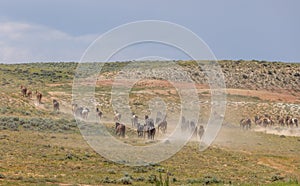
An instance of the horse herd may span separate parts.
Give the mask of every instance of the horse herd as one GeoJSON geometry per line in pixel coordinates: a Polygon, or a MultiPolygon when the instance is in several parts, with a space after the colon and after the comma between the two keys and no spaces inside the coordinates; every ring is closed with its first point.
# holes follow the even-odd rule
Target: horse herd
{"type": "MultiPolygon", "coordinates": [[[[31,99],[33,94],[33,92],[29,89],[26,87],[22,85],[20,87],[21,91],[21,95],[24,97],[27,97],[31,99]]],[[[36,90],[35,92],[36,98],[38,104],[42,104],[42,97],[43,97],[42,93],[36,90]]],[[[59,107],[59,102],[55,99],[53,99],[53,107],[54,111],[58,111],[60,110],[59,107]]]]}
{"type": "MultiPolygon", "coordinates": [[[[32,93],[33,95],[32,91],[25,87],[26,86],[21,85],[21,88],[20,86],[22,96],[25,97],[32,98],[32,93]]],[[[43,103],[41,102],[42,98],[42,93],[41,93],[36,90],[35,92],[36,96],[36,97],[38,104],[39,104],[43,103]]]]}
{"type": "MultiPolygon", "coordinates": [[[[150,119],[148,115],[145,115],[144,121],[144,125],[139,122],[139,118],[136,114],[132,113],[131,124],[133,129],[134,127],[137,132],[137,137],[146,139],[146,135],[148,139],[154,140],[155,135],[157,130],[157,134],[161,130],[162,133],[165,134],[167,133],[168,123],[166,119],[167,115],[162,116],[164,115],[159,111],[158,110],[155,120],[151,118],[150,119]]],[[[181,122],[181,132],[183,133],[190,134],[194,137],[198,137],[197,136],[201,139],[205,131],[203,125],[201,125],[198,127],[194,121],[190,121],[186,119],[182,115],[181,122]]],[[[114,121],[116,122],[115,128],[116,130],[116,134],[120,136],[125,137],[126,126],[125,125],[120,123],[121,115],[118,111],[115,111],[114,121]]]]}
{"type": "MultiPolygon", "coordinates": [[[[158,110],[155,120],[147,115],[144,116],[144,121],[140,122],[138,116],[134,113],[132,113],[131,120],[131,128],[135,130],[138,138],[147,138],[151,140],[154,140],[156,134],[160,133],[165,134],[167,133],[168,123],[166,119],[168,115],[164,115],[158,110]]],[[[183,117],[182,116],[181,127],[182,132],[190,132],[193,136],[197,136],[202,137],[204,133],[204,127],[200,124],[199,129],[193,121],[190,122],[183,117]]],[[[122,115],[116,110],[114,113],[113,119],[115,123],[115,134],[120,137],[125,137],[126,131],[126,125],[121,122],[122,115]]],[[[88,115],[90,111],[88,107],[82,106],[78,106],[78,104],[72,104],[72,111],[74,115],[83,119],[87,119],[88,115]]],[[[104,114],[96,107],[96,113],[100,120],[104,114]]]]}
{"type": "MultiPolygon", "coordinates": [[[[142,124],[139,122],[138,121],[138,116],[133,113],[132,114],[132,126],[137,132],[137,137],[146,139],[146,135],[149,140],[154,140],[154,139],[156,132],[156,128],[154,122],[154,120],[147,115],[145,115],[145,122],[146,123],[142,124]]],[[[125,132],[126,128],[125,124],[121,124],[120,121],[121,120],[117,120],[115,124],[116,135],[118,135],[124,137],[125,137],[125,132]]],[[[164,121],[159,120],[161,119],[156,118],[156,122],[158,132],[160,128],[165,128],[164,130],[161,130],[165,133],[166,132],[166,126],[163,126],[162,123],[164,123],[164,125],[167,125],[167,123],[164,119],[164,121]]],[[[116,110],[114,119],[119,118],[115,116],[120,116],[120,112],[119,114],[116,110]]]]}
{"type": "MultiPolygon", "coordinates": [[[[139,122],[139,118],[136,114],[132,113],[131,124],[133,129],[137,130],[137,137],[146,139],[146,137],[149,139],[154,140],[155,134],[160,132],[164,134],[167,134],[168,123],[166,119],[168,115],[163,115],[159,110],[156,115],[155,121],[147,115],[145,115],[143,124],[139,122]]],[[[185,117],[182,117],[181,126],[181,132],[190,132],[194,136],[199,136],[201,140],[201,138],[204,133],[204,128],[201,124],[198,129],[195,122],[186,120],[185,117]]],[[[125,137],[126,128],[125,124],[121,124],[121,114],[117,111],[115,111],[113,119],[115,123],[115,132],[117,136],[125,137]]],[[[89,108],[84,106],[80,106],[74,103],[72,105],[72,112],[74,116],[78,116],[86,121],[90,112],[89,108]]],[[[25,87],[21,85],[21,95],[24,97],[32,98],[32,91],[25,87]]],[[[60,111],[59,105],[60,106],[59,102],[54,98],[52,102],[54,111],[60,111]]],[[[38,105],[41,104],[43,95],[36,90],[35,92],[38,105]]],[[[96,113],[100,120],[103,116],[103,112],[96,108],[96,113]]]]}
{"type": "Polygon", "coordinates": [[[181,121],[181,131],[184,133],[190,133],[193,137],[197,137],[201,140],[202,137],[205,131],[203,125],[199,125],[199,127],[197,126],[195,121],[191,121],[187,120],[184,116],[182,116],[181,121]]]}
{"type": "Polygon", "coordinates": [[[258,116],[260,115],[255,116],[253,121],[252,122],[251,118],[244,118],[240,120],[240,127],[243,129],[251,129],[252,123],[253,123],[258,126],[264,127],[266,127],[264,128],[278,125],[277,126],[293,128],[291,127],[298,127],[299,123],[299,122],[298,118],[293,117],[289,115],[283,116],[278,115],[274,118],[273,119],[271,115],[265,114],[262,116],[258,116]]]}
{"type": "MultiPolygon", "coordinates": [[[[154,140],[155,135],[157,130],[157,134],[161,130],[162,134],[167,134],[168,122],[166,121],[167,115],[163,116],[161,112],[159,110],[156,115],[155,121],[147,115],[146,114],[144,120],[144,124],[140,123],[138,118],[139,118],[136,114],[132,113],[131,124],[132,124],[132,128],[135,128],[137,132],[137,137],[146,139],[146,135],[149,140],[154,140]]],[[[186,120],[184,116],[181,119],[181,132],[184,133],[190,134],[195,137],[197,137],[197,136],[201,139],[205,131],[203,125],[197,126],[195,122],[193,121],[186,120]]],[[[115,111],[115,114],[114,119],[116,123],[115,127],[116,131],[116,134],[120,136],[125,137],[126,126],[125,125],[120,123],[121,115],[118,111],[115,111]]]]}

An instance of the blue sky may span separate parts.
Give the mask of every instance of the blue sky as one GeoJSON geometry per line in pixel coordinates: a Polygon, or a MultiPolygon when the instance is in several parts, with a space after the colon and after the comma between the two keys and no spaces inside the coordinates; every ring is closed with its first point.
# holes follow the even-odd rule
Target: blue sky
{"type": "MultiPolygon", "coordinates": [[[[251,59],[274,61],[300,62],[300,1],[294,0],[254,0],[248,1],[232,0],[224,1],[220,0],[200,1],[165,1],[153,0],[149,1],[137,0],[118,1],[112,0],[107,1],[93,0],[1,0],[0,5],[0,63],[32,62],[45,61],[79,61],[86,48],[100,35],[120,25],[134,21],[145,20],[158,20],[169,21],[184,26],[192,31],[205,41],[218,59],[238,59],[253,60],[251,59]]],[[[128,52],[122,55],[116,55],[115,60],[122,60],[138,58],[149,55],[146,51],[151,50],[151,55],[156,55],[165,58],[184,58],[184,56],[174,55],[164,47],[149,46],[143,47],[134,47],[135,52],[128,52]],[[164,48],[169,56],[163,56],[161,52],[164,48]],[[131,53],[140,53],[135,56],[131,53]]]]}

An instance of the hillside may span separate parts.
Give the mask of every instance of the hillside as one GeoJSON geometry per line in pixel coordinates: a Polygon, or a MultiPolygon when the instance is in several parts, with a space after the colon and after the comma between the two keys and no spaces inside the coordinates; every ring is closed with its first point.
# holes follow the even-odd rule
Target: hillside
{"type": "MultiPolygon", "coordinates": [[[[276,118],[290,116],[300,119],[300,63],[290,63],[255,61],[219,61],[220,66],[225,78],[227,103],[222,128],[213,144],[203,152],[199,151],[197,141],[194,137],[180,151],[170,158],[162,162],[139,167],[133,167],[115,163],[108,160],[96,153],[88,144],[82,136],[78,128],[78,124],[72,114],[72,103],[80,103],[80,100],[72,100],[73,81],[75,76],[82,76],[86,74],[76,74],[77,63],[36,63],[7,65],[0,63],[0,82],[1,86],[0,109],[0,145],[2,150],[0,154],[0,185],[76,185],[80,184],[89,185],[121,185],[125,184],[142,185],[153,185],[161,180],[169,179],[171,185],[201,185],[205,184],[220,185],[228,184],[239,185],[297,185],[300,181],[300,132],[300,128],[280,126],[276,118]],[[240,120],[269,114],[276,124],[265,128],[254,124],[251,130],[241,130],[239,124],[240,120]],[[21,84],[33,92],[33,97],[22,97],[20,88],[21,84]],[[60,112],[53,111],[52,99],[58,100],[60,104],[60,112]],[[36,90],[42,93],[42,103],[38,103],[35,94],[36,90]]],[[[139,65],[127,62],[104,63],[100,74],[96,75],[95,97],[86,97],[84,101],[90,105],[95,105],[104,112],[101,120],[108,129],[111,135],[115,136],[113,121],[113,114],[112,100],[121,103],[121,97],[112,97],[113,86],[126,86],[128,82],[123,83],[117,82],[115,78],[125,78],[139,80],[132,85],[129,94],[129,102],[127,106],[141,118],[146,114],[151,114],[151,110],[158,108],[155,104],[163,100],[168,113],[168,134],[157,134],[156,140],[152,141],[137,138],[135,130],[130,127],[129,118],[121,118],[128,128],[125,139],[116,138],[126,144],[146,146],[163,141],[175,128],[182,104],[178,92],[172,83],[165,80],[169,78],[183,83],[185,79],[181,72],[185,71],[195,83],[201,108],[200,113],[200,123],[206,123],[211,113],[211,94],[204,71],[192,61],[176,61],[176,63],[144,62],[139,65]]],[[[92,71],[98,68],[100,64],[91,64],[92,71]]],[[[98,125],[98,120],[92,124],[98,125]]]]}

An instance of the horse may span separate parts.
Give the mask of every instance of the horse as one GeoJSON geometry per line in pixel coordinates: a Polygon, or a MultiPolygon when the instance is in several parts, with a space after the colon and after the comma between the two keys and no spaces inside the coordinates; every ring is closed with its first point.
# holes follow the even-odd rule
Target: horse
{"type": "Polygon", "coordinates": [[[262,118],[258,116],[255,116],[254,119],[254,123],[257,125],[261,125],[262,123],[262,118]]]}
{"type": "Polygon", "coordinates": [[[81,115],[83,119],[87,119],[89,111],[90,110],[86,107],[84,107],[81,113],[81,115]]]}
{"type": "Polygon", "coordinates": [[[293,124],[294,125],[297,127],[298,127],[298,124],[299,122],[297,118],[292,118],[291,121],[293,124]]]}
{"type": "Polygon", "coordinates": [[[144,139],[145,137],[145,133],[149,134],[148,135],[148,139],[154,140],[154,138],[156,131],[154,124],[154,123],[153,119],[148,117],[148,115],[146,115],[145,118],[144,134],[144,139]]]}
{"type": "Polygon", "coordinates": [[[144,128],[145,126],[139,123],[137,123],[137,133],[138,137],[143,137],[144,135],[144,128]]]}
{"type": "Polygon", "coordinates": [[[263,127],[267,127],[271,125],[272,123],[272,121],[268,118],[263,118],[262,122],[263,126],[263,127]]]}
{"type": "Polygon", "coordinates": [[[200,125],[197,133],[199,137],[200,141],[201,140],[203,135],[205,131],[203,125],[200,125]]]}
{"type": "Polygon", "coordinates": [[[280,124],[283,128],[285,124],[285,122],[284,118],[280,117],[278,120],[279,126],[280,124]]]}
{"type": "Polygon", "coordinates": [[[195,122],[194,121],[190,121],[189,126],[190,133],[194,135],[195,134],[196,126],[195,122]]]}
{"type": "Polygon", "coordinates": [[[181,131],[184,132],[187,130],[188,126],[189,125],[185,122],[187,122],[184,116],[182,116],[181,121],[181,131]]]}
{"type": "Polygon", "coordinates": [[[31,90],[27,90],[26,96],[30,98],[32,98],[32,91],[31,90]]]}
{"type": "Polygon", "coordinates": [[[59,111],[59,102],[57,100],[53,99],[53,107],[54,111],[59,111]]]}
{"type": "MultiPolygon", "coordinates": [[[[82,117],[82,111],[83,111],[83,107],[78,107],[78,106],[76,106],[76,108],[74,108],[75,110],[74,110],[74,114],[75,116],[79,116],[82,117]]],[[[77,104],[76,104],[77,105],[77,104]]]]}
{"type": "Polygon", "coordinates": [[[117,111],[115,111],[114,121],[116,122],[120,122],[121,118],[121,114],[117,111]]]}
{"type": "Polygon", "coordinates": [[[24,98],[25,96],[26,98],[27,88],[22,85],[21,85],[20,89],[21,87],[21,93],[24,98]]]}
{"type": "Polygon", "coordinates": [[[289,127],[290,123],[291,116],[286,116],[285,121],[287,127],[289,127]]]}
{"type": "Polygon", "coordinates": [[[98,109],[100,108],[96,108],[96,112],[100,120],[101,120],[102,116],[103,116],[103,112],[100,110],[98,109]]]}
{"type": "Polygon", "coordinates": [[[159,129],[161,129],[162,133],[165,134],[167,130],[167,121],[165,120],[163,121],[161,121],[157,126],[158,132],[159,134],[159,129]]]}
{"type": "MultiPolygon", "coordinates": [[[[167,130],[167,124],[166,117],[167,117],[166,115],[162,121],[161,121],[160,117],[158,121],[157,119],[159,118],[156,118],[156,123],[158,123],[157,126],[158,132],[159,134],[159,129],[161,129],[162,133],[165,134],[167,130]]],[[[160,112],[159,111],[157,115],[159,115],[160,112]]]]}
{"type": "Polygon", "coordinates": [[[293,118],[291,116],[287,123],[288,126],[293,127],[295,125],[297,128],[298,126],[298,119],[297,118],[293,118]]]}
{"type": "Polygon", "coordinates": [[[155,135],[156,131],[155,127],[151,128],[148,128],[148,139],[154,140],[155,135]]]}
{"type": "Polygon", "coordinates": [[[138,116],[133,113],[132,114],[131,122],[132,124],[133,129],[134,127],[138,127],[138,116]]]}
{"type": "Polygon", "coordinates": [[[118,122],[116,122],[115,125],[115,134],[124,138],[125,137],[125,133],[126,129],[125,125],[118,122]]]}
{"type": "Polygon", "coordinates": [[[246,119],[241,119],[240,122],[240,127],[243,129],[247,129],[245,130],[251,129],[251,123],[252,123],[250,118],[246,119]]]}
{"type": "Polygon", "coordinates": [[[39,104],[43,103],[41,102],[42,98],[42,94],[36,90],[36,96],[38,104],[39,104]]]}

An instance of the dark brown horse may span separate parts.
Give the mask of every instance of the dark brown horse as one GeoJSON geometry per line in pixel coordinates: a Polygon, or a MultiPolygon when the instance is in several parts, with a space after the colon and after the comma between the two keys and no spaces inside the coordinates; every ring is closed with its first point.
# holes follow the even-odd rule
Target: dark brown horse
{"type": "Polygon", "coordinates": [[[125,133],[126,129],[125,125],[118,122],[116,122],[115,125],[115,129],[116,135],[120,136],[124,138],[125,137],[125,133]]]}
{"type": "Polygon", "coordinates": [[[144,134],[144,138],[146,133],[148,134],[148,139],[154,140],[155,135],[156,131],[154,124],[154,120],[153,119],[148,117],[148,115],[146,115],[145,118],[144,134]]]}
{"type": "Polygon", "coordinates": [[[98,109],[100,108],[96,108],[96,112],[99,118],[100,121],[102,117],[103,116],[103,112],[100,110],[98,109]]]}
{"type": "Polygon", "coordinates": [[[145,126],[144,135],[144,139],[145,137],[146,132],[147,134],[148,139],[154,140],[155,135],[156,131],[155,127],[149,127],[145,126]]]}
{"type": "Polygon", "coordinates": [[[21,93],[24,98],[25,96],[26,98],[27,88],[22,85],[21,85],[20,89],[21,87],[21,93]]]}
{"type": "Polygon", "coordinates": [[[59,102],[57,100],[53,99],[53,107],[54,111],[59,111],[59,102]]]}

